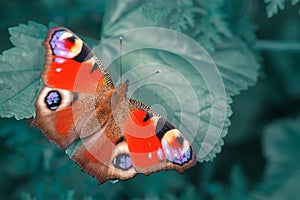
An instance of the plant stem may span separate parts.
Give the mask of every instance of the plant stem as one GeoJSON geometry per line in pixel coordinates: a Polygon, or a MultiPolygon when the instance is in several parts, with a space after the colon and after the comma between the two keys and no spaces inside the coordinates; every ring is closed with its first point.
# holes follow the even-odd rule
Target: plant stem
{"type": "Polygon", "coordinates": [[[255,45],[255,49],[259,50],[260,51],[277,51],[294,52],[300,52],[300,42],[296,41],[292,42],[293,41],[281,41],[263,40],[257,40],[255,45]]]}

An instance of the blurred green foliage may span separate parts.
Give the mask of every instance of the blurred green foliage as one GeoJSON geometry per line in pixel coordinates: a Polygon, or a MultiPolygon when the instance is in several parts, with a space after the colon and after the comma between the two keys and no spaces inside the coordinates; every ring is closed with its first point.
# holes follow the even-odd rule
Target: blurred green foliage
{"type": "MultiPolygon", "coordinates": [[[[285,0],[265,0],[263,1],[267,4],[266,9],[266,10],[268,17],[272,17],[272,16],[277,14],[279,11],[280,10],[284,10],[285,6],[285,0]]],[[[299,0],[291,0],[290,3],[290,4],[294,6],[298,3],[299,3],[299,0]]],[[[300,9],[299,11],[299,16],[300,14],[300,9]]]]}
{"type": "Polygon", "coordinates": [[[0,118],[0,152],[1,156],[0,175],[0,199],[137,199],[226,199],[230,200],[249,199],[296,199],[300,194],[298,187],[300,175],[299,153],[300,131],[300,72],[299,68],[300,60],[300,30],[299,1],[265,0],[266,2],[241,0],[220,0],[206,1],[202,0],[104,1],[78,0],[74,1],[66,0],[58,2],[46,0],[31,1],[0,1],[1,27],[0,50],[4,52],[0,56],[0,116],[5,117],[15,116],[16,119],[0,118]],[[211,162],[199,163],[182,175],[172,171],[155,173],[150,176],[139,175],[133,179],[124,182],[120,181],[114,184],[110,182],[98,186],[95,180],[86,174],[81,172],[79,167],[72,162],[65,153],[58,150],[55,145],[49,143],[41,133],[30,126],[31,120],[15,120],[34,116],[34,99],[41,86],[39,74],[43,65],[44,51],[40,44],[43,40],[50,22],[70,28],[76,33],[97,39],[109,37],[113,33],[131,28],[145,26],[141,19],[151,24],[180,31],[195,39],[207,49],[222,73],[228,95],[233,96],[255,84],[260,62],[260,78],[257,85],[228,100],[232,105],[233,114],[230,120],[231,124],[222,152],[211,162]],[[19,89],[28,85],[25,90],[19,89]]]}

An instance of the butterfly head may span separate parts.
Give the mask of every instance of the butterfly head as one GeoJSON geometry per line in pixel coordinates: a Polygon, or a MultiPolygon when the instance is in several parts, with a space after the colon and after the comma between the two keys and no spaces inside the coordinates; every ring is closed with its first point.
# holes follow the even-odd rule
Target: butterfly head
{"type": "Polygon", "coordinates": [[[129,82],[127,79],[125,82],[120,84],[117,88],[116,90],[117,92],[126,96],[126,94],[128,91],[129,82]]]}

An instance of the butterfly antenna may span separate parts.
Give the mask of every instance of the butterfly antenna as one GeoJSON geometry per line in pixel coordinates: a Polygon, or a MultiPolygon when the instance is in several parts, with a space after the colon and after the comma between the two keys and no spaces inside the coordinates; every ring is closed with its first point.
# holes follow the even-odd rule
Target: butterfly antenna
{"type": "Polygon", "coordinates": [[[122,85],[122,37],[120,37],[120,82],[122,85]]]}
{"type": "Polygon", "coordinates": [[[146,76],[141,79],[131,83],[128,85],[132,85],[144,80],[152,76],[161,72],[160,68],[159,70],[156,71],[146,76]]]}

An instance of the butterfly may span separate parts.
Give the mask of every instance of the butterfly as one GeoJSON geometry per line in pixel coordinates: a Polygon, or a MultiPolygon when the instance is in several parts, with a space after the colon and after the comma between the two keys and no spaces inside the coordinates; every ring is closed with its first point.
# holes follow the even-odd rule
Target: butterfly
{"type": "Polygon", "coordinates": [[[128,80],[115,87],[108,72],[96,56],[82,40],[67,28],[61,27],[52,27],[49,31],[43,44],[46,50],[45,64],[41,76],[44,86],[36,99],[36,116],[33,124],[40,129],[50,142],[54,142],[61,150],[72,149],[70,156],[81,168],[85,172],[96,178],[99,184],[109,180],[119,179],[124,180],[132,178],[139,173],[147,175],[162,170],[174,169],[182,173],[196,163],[196,158],[194,150],[191,144],[179,130],[155,111],[141,102],[126,97],[129,85],[128,80]]]}

